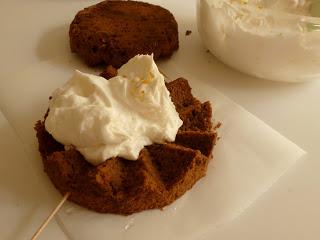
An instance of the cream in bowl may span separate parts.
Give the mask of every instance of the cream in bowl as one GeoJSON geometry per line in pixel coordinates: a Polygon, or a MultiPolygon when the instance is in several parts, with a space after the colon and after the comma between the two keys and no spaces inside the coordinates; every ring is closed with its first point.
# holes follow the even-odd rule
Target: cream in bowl
{"type": "Polygon", "coordinates": [[[320,79],[320,17],[320,0],[285,0],[281,1],[273,0],[265,1],[253,0],[198,0],[197,5],[197,17],[198,31],[205,46],[220,60],[230,66],[242,72],[261,78],[278,81],[297,82],[320,79]]]}

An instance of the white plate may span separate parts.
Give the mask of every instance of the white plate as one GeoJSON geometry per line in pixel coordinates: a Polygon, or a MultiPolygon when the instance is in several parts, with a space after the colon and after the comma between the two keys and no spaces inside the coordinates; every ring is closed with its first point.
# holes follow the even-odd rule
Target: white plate
{"type": "MultiPolygon", "coordinates": [[[[210,82],[202,82],[201,78],[189,75],[186,71],[181,70],[171,61],[161,63],[162,70],[170,76],[184,75],[189,78],[194,94],[204,100],[209,100],[214,104],[215,118],[223,123],[219,131],[221,138],[214,151],[214,159],[209,166],[207,176],[196,184],[193,189],[163,211],[157,210],[147,211],[127,217],[104,214],[98,214],[69,203],[59,213],[59,223],[72,239],[178,239],[194,239],[214,231],[216,227],[233,219],[246,209],[249,205],[263,193],[291,166],[305,153],[302,149],[283,137],[264,123],[215,90],[210,82]]],[[[84,71],[91,71],[71,55],[34,65],[20,73],[0,83],[0,107],[23,141],[30,157],[30,163],[35,167],[35,171],[41,176],[49,195],[57,195],[47,178],[43,175],[41,162],[33,128],[35,122],[43,117],[48,105],[48,98],[53,90],[64,83],[72,74],[74,68],[84,71]]]]}

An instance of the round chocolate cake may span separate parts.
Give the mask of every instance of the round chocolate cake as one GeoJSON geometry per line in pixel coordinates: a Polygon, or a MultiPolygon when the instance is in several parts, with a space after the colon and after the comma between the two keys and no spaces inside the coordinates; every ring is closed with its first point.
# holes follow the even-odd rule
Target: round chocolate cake
{"type": "Polygon", "coordinates": [[[64,146],[56,141],[46,130],[43,121],[38,121],[35,127],[39,144],[39,150],[43,159],[44,169],[57,189],[63,194],[70,193],[69,200],[87,208],[103,213],[113,213],[126,215],[148,209],[162,208],[171,203],[182,195],[196,183],[199,179],[205,175],[208,163],[212,156],[212,150],[218,136],[212,125],[212,110],[209,102],[202,103],[192,96],[190,87],[185,79],[180,78],[176,80],[166,84],[172,100],[183,123],[178,132],[175,142],[163,144],[153,144],[142,149],[137,161],[131,161],[116,157],[109,159],[97,166],[92,165],[74,148],[65,150],[64,146]]]}
{"type": "Polygon", "coordinates": [[[174,51],[178,49],[179,44],[178,39],[178,27],[173,15],[167,10],[159,6],[153,5],[148,3],[132,1],[104,1],[100,3],[84,9],[78,12],[75,17],[70,26],[69,33],[71,50],[83,58],[88,65],[92,66],[100,64],[112,65],[115,67],[119,67],[137,54],[153,54],[155,59],[162,57],[170,57],[174,51]]]}

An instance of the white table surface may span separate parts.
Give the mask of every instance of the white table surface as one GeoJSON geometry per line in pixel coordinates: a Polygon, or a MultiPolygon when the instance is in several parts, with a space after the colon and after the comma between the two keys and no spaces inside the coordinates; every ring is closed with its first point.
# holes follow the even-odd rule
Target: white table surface
{"type": "MultiPolygon", "coordinates": [[[[320,141],[320,81],[301,84],[286,84],[256,79],[237,72],[225,66],[209,54],[203,47],[196,30],[195,5],[195,0],[156,0],[150,2],[158,3],[172,11],[178,21],[181,41],[180,49],[170,60],[193,75],[203,76],[202,80],[214,82],[217,89],[222,92],[308,152],[308,159],[300,162],[278,181],[276,185],[259,199],[235,221],[218,229],[215,235],[217,239],[235,239],[239,240],[268,239],[309,239],[320,239],[320,190],[319,186],[320,180],[320,149],[318,145],[320,141]],[[192,30],[192,35],[184,36],[185,30],[192,30]]],[[[5,81],[7,76],[16,72],[32,64],[61,55],[69,50],[67,33],[69,24],[78,10],[97,1],[77,0],[1,0],[0,7],[0,81],[5,81]]],[[[62,234],[59,229],[52,226],[42,238],[44,239],[63,239],[62,234]]],[[[0,217],[1,230],[7,222],[1,215],[0,217]]],[[[0,127],[10,129],[3,119],[0,127]]],[[[0,149],[6,147],[0,144],[0,149]]],[[[6,137],[1,134],[0,138],[6,137]]]]}

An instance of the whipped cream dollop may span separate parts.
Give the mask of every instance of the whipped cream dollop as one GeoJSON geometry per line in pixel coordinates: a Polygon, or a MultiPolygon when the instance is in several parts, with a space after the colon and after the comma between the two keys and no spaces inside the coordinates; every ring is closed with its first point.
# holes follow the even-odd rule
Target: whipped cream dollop
{"type": "Polygon", "coordinates": [[[102,77],[76,71],[73,77],[61,88],[53,92],[49,107],[49,113],[45,121],[45,129],[58,141],[66,146],[73,145],[91,164],[98,165],[109,158],[118,156],[130,160],[136,160],[142,147],[155,143],[161,143],[174,141],[178,130],[183,123],[178,114],[167,90],[164,79],[150,55],[138,55],[120,68],[117,76],[107,80],[102,77]]]}

